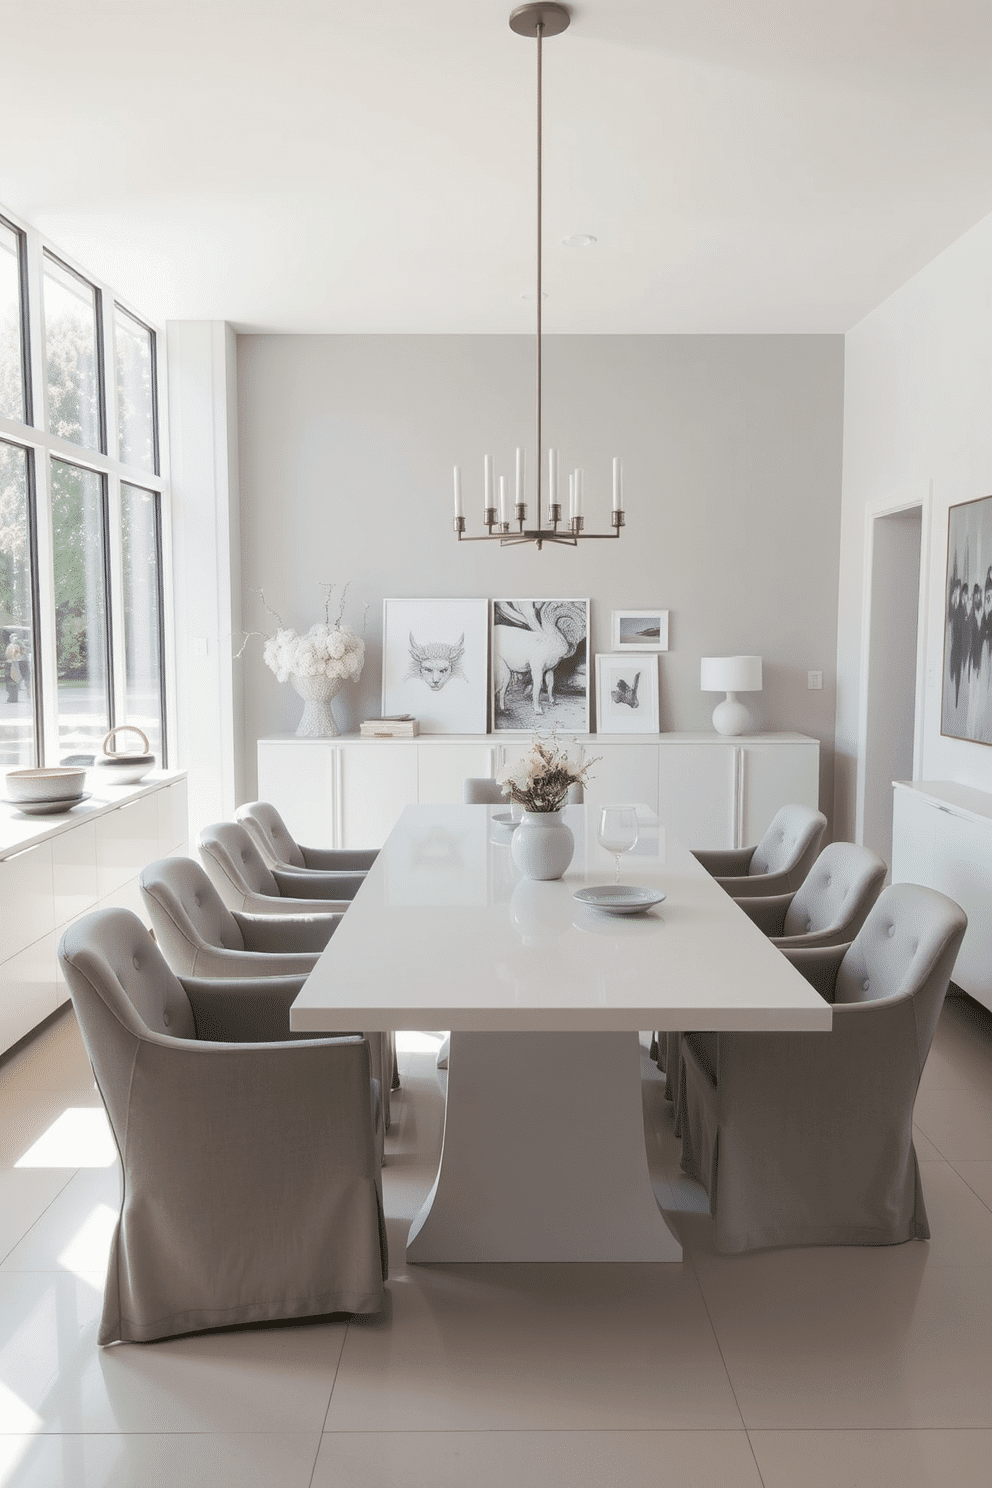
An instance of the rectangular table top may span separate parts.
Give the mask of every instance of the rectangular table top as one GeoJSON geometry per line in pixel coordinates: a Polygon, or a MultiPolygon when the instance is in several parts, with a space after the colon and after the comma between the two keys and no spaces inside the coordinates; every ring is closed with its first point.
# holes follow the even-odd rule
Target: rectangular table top
{"type": "Polygon", "coordinates": [[[686,1029],[827,1031],[833,1011],[664,826],[643,824],[637,847],[623,857],[621,882],[659,888],[667,898],[645,915],[610,916],[575,901],[575,889],[614,882],[614,859],[596,842],[597,806],[566,807],[564,817],[577,839],[572,865],[557,883],[522,880],[510,857],[510,833],[494,821],[506,807],[419,805],[406,808],[290,1011],[293,1031],[424,1029],[507,1031],[686,1029]]]}

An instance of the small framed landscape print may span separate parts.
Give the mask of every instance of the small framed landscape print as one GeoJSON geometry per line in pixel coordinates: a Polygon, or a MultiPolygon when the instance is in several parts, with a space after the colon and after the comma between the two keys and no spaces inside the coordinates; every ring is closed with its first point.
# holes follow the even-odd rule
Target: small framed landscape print
{"type": "Polygon", "coordinates": [[[492,730],[530,732],[536,729],[589,732],[589,676],[588,661],[589,599],[499,600],[492,603],[492,730]]]}
{"type": "Polygon", "coordinates": [[[657,657],[649,655],[639,657],[612,654],[596,656],[597,715],[597,731],[603,733],[646,734],[659,732],[659,670],[657,657]]]}
{"type": "Polygon", "coordinates": [[[615,651],[668,651],[669,611],[665,609],[623,609],[612,611],[612,644],[615,651]]]}
{"type": "Polygon", "coordinates": [[[382,701],[382,715],[411,714],[419,721],[422,733],[486,733],[487,725],[488,600],[482,599],[384,599],[382,701]]]}
{"type": "Polygon", "coordinates": [[[948,515],[948,544],[941,733],[947,736],[992,745],[992,497],[988,496],[950,507],[948,515]]]}

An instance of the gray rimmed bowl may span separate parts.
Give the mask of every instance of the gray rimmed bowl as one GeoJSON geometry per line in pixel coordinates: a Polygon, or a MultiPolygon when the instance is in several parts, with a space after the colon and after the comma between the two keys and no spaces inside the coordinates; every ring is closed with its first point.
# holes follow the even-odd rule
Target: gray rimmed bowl
{"type": "Polygon", "coordinates": [[[73,767],[50,767],[12,770],[6,773],[6,787],[9,800],[31,802],[71,799],[83,794],[86,778],[86,769],[73,767]]]}

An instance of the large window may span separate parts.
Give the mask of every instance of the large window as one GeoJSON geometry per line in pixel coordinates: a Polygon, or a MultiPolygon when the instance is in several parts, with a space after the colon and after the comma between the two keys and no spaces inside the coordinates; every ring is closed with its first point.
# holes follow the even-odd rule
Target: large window
{"type": "Polygon", "coordinates": [[[0,766],[54,764],[68,759],[93,760],[113,725],[132,723],[144,730],[161,765],[167,764],[162,533],[167,489],[160,473],[156,333],[102,285],[12,217],[0,216],[0,766]]]}

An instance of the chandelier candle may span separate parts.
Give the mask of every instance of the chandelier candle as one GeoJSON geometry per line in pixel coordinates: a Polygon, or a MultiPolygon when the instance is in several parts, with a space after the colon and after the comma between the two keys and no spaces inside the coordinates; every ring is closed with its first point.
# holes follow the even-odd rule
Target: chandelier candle
{"type": "Polygon", "coordinates": [[[517,446],[515,457],[514,509],[512,522],[506,478],[500,475],[498,488],[493,456],[484,456],[484,534],[468,537],[462,503],[459,470],[455,467],[455,506],[453,527],[459,541],[498,541],[504,546],[534,543],[540,551],[545,542],[577,546],[580,539],[618,538],[625,523],[619,456],[613,459],[613,497],[609,532],[584,532],[581,470],[569,477],[570,503],[567,528],[559,528],[562,516],[558,493],[558,451],[548,451],[548,506],[546,527],[542,499],[543,442],[542,437],[542,245],[543,105],[542,80],[544,38],[564,33],[571,20],[569,8],[555,0],[537,0],[514,8],[509,19],[511,31],[536,41],[537,75],[536,411],[536,445],[535,482],[536,524],[528,527],[524,485],[525,451],[517,446]]]}

